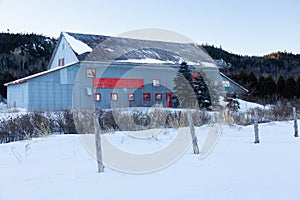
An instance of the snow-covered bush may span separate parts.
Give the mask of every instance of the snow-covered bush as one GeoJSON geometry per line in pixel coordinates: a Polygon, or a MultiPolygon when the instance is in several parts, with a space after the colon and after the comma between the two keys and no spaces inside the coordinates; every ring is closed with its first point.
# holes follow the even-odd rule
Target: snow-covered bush
{"type": "Polygon", "coordinates": [[[0,122],[0,143],[5,143],[22,140],[29,139],[34,137],[38,137],[50,134],[53,130],[53,121],[49,118],[44,115],[44,114],[36,112],[32,112],[34,113],[29,113],[22,115],[21,115],[14,117],[10,117],[7,119],[2,119],[0,122]]]}
{"type": "Polygon", "coordinates": [[[273,121],[284,121],[291,120],[293,119],[292,112],[292,108],[293,107],[288,104],[276,104],[267,109],[258,108],[247,110],[249,111],[243,112],[236,112],[232,113],[232,116],[234,120],[234,123],[240,125],[250,125],[254,123],[254,110],[256,109],[258,112],[258,122],[261,123],[265,123],[273,121]]]}

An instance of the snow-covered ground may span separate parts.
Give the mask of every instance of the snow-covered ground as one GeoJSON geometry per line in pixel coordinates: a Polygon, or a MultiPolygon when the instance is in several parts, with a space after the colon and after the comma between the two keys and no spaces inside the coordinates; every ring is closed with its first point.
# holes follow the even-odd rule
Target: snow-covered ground
{"type": "Polygon", "coordinates": [[[267,108],[263,106],[263,105],[251,102],[246,101],[241,99],[238,99],[239,104],[240,102],[240,107],[239,111],[244,112],[250,109],[257,108],[263,109],[267,108]]]}
{"type": "MultiPolygon", "coordinates": [[[[33,200],[64,199],[141,199],[145,200],[172,199],[234,199],[238,200],[269,199],[284,199],[295,200],[300,199],[299,185],[300,181],[300,139],[293,138],[293,122],[274,122],[260,125],[260,144],[254,144],[253,127],[225,126],[223,134],[212,153],[203,160],[198,159],[190,149],[177,161],[168,167],[153,173],[143,174],[131,174],[119,172],[108,168],[101,174],[96,173],[96,162],[83,146],[79,135],[54,135],[42,138],[0,145],[0,200],[29,199],[33,200]]],[[[160,148],[166,143],[173,138],[172,133],[163,132],[152,139],[138,140],[119,133],[106,135],[109,139],[119,146],[135,151],[143,149],[150,150],[154,147],[160,148]]],[[[197,128],[197,134],[201,143],[203,133],[208,127],[197,128]]]]}

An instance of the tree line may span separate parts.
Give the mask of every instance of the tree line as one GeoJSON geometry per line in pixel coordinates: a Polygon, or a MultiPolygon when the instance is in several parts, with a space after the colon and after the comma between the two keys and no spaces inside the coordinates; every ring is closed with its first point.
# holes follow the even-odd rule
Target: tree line
{"type": "MultiPolygon", "coordinates": [[[[253,99],[268,99],[269,101],[281,99],[293,100],[296,98],[300,98],[300,76],[296,79],[292,76],[287,77],[286,79],[283,75],[279,75],[279,78],[275,81],[271,75],[267,76],[261,76],[257,78],[253,72],[247,73],[245,71],[241,71],[239,74],[231,75],[230,77],[245,87],[250,90],[249,97],[253,99]]],[[[265,102],[268,103],[273,103],[271,102],[265,102]]]]}
{"type": "Polygon", "coordinates": [[[6,93],[7,89],[3,84],[20,78],[22,78],[46,70],[57,41],[53,38],[46,37],[42,35],[32,34],[22,34],[0,33],[0,96],[6,98],[6,93]]]}
{"type": "Polygon", "coordinates": [[[270,75],[274,80],[278,79],[281,74],[286,80],[292,75],[296,79],[300,74],[300,55],[286,52],[279,52],[271,53],[267,55],[263,56],[244,56],[230,53],[220,48],[215,47],[210,45],[204,45],[200,47],[203,47],[212,58],[216,60],[220,68],[220,71],[229,76],[232,75],[238,75],[242,71],[253,72],[258,78],[262,76],[267,77],[270,75]]]}

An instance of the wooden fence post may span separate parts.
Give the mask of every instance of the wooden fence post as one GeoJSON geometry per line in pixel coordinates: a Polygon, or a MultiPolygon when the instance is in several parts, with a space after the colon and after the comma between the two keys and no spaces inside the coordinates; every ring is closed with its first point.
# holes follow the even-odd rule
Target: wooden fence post
{"type": "Polygon", "coordinates": [[[188,119],[190,131],[192,139],[193,148],[194,154],[199,154],[199,150],[197,142],[197,137],[195,133],[194,124],[191,112],[192,111],[188,110],[188,119]]]}
{"type": "Polygon", "coordinates": [[[258,120],[258,112],[256,109],[254,112],[254,125],[255,139],[254,143],[257,144],[255,143],[260,143],[259,136],[258,120]]]}
{"type": "Polygon", "coordinates": [[[295,137],[299,137],[298,134],[298,129],[297,120],[297,116],[296,107],[293,107],[293,112],[294,126],[294,135],[295,137]]]}
{"type": "Polygon", "coordinates": [[[98,120],[98,116],[95,110],[94,112],[93,122],[94,126],[95,141],[96,149],[96,155],[97,159],[98,173],[100,173],[104,172],[104,167],[102,157],[101,139],[101,131],[100,126],[98,120]]]}

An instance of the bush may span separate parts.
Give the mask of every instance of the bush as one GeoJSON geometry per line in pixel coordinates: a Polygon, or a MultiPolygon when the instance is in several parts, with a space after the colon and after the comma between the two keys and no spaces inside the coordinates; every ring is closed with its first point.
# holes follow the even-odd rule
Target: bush
{"type": "Polygon", "coordinates": [[[38,137],[50,134],[53,127],[50,127],[53,125],[52,121],[41,113],[33,112],[34,113],[29,113],[24,115],[20,115],[16,117],[9,117],[8,119],[0,121],[0,143],[6,143],[11,142],[28,139],[35,137],[38,137]]]}
{"type": "MultiPolygon", "coordinates": [[[[285,104],[281,103],[276,103],[278,104],[272,106],[268,109],[256,109],[258,113],[258,122],[261,123],[265,123],[273,121],[284,121],[291,120],[293,119],[292,112],[292,106],[288,103],[285,104]]],[[[246,126],[244,125],[250,125],[254,123],[254,113],[255,109],[251,109],[246,112],[238,112],[232,113],[232,116],[235,124],[246,126]]]]}

